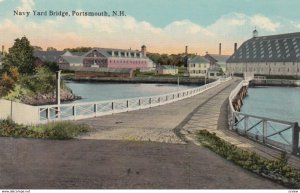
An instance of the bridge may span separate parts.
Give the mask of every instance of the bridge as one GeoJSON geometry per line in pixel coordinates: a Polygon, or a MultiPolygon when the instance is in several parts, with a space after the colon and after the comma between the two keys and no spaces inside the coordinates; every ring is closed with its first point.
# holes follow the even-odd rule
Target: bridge
{"type": "Polygon", "coordinates": [[[74,121],[78,123],[86,123],[94,129],[92,133],[79,137],[80,140],[69,140],[65,141],[4,138],[0,140],[0,156],[0,187],[5,188],[111,188],[199,188],[203,189],[232,188],[263,188],[270,189],[283,187],[268,180],[248,172],[217,155],[204,147],[198,146],[191,142],[189,138],[198,129],[205,128],[211,131],[226,130],[227,121],[226,114],[229,94],[241,80],[233,79],[217,85],[213,88],[194,96],[176,102],[144,109],[74,121]]]}
{"type": "MultiPolygon", "coordinates": [[[[281,188],[281,186],[243,170],[243,169],[230,163],[203,147],[195,145],[194,135],[197,130],[206,129],[227,141],[238,146],[255,152],[268,159],[277,159],[280,155],[281,151],[266,146],[244,137],[229,129],[228,122],[228,110],[229,102],[228,97],[241,85],[241,79],[235,78],[215,85],[209,89],[194,95],[190,92],[184,92],[178,96],[186,97],[175,102],[166,101],[170,98],[175,99],[176,94],[168,97],[161,97],[159,102],[165,102],[164,105],[148,106],[147,108],[120,113],[108,114],[102,116],[73,120],[79,124],[84,123],[90,125],[93,131],[80,137],[76,140],[64,141],[17,139],[4,138],[0,142],[1,147],[0,152],[1,156],[0,165],[5,165],[5,169],[0,167],[0,187],[63,188],[188,188],[281,188]],[[11,163],[12,152],[17,154],[11,163]],[[17,172],[15,168],[21,168],[17,172]],[[239,181],[235,180],[238,175],[239,181]],[[185,96],[191,94],[189,98],[185,96]],[[33,175],[29,173],[35,171],[33,175]]],[[[299,166],[299,158],[292,155],[289,159],[289,163],[295,166],[299,166]]],[[[114,104],[109,107],[116,107],[114,104]]]]}

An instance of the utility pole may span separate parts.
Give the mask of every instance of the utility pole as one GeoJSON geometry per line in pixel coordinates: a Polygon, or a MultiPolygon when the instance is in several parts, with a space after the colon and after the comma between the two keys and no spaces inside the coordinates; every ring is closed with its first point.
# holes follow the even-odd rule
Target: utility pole
{"type": "Polygon", "coordinates": [[[61,74],[61,70],[60,70],[56,72],[56,104],[58,105],[56,114],[57,118],[60,118],[60,105],[61,101],[60,96],[60,90],[61,74]]]}
{"type": "Polygon", "coordinates": [[[177,73],[177,93],[179,90],[179,73],[177,73]]]}
{"type": "Polygon", "coordinates": [[[57,105],[60,105],[60,88],[61,76],[60,78],[61,74],[61,70],[60,70],[56,72],[56,101],[57,105]]]}

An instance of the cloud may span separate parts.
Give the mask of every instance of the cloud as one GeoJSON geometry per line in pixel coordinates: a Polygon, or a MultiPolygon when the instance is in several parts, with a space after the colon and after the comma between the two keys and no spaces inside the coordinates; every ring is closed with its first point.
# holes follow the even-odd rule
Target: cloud
{"type": "Polygon", "coordinates": [[[271,32],[275,32],[280,26],[280,23],[278,22],[274,22],[269,18],[262,15],[254,15],[251,19],[251,23],[256,26],[258,26],[263,29],[271,32]]]}
{"type": "Polygon", "coordinates": [[[17,8],[18,10],[23,11],[31,11],[34,7],[35,5],[34,0],[21,0],[21,5],[18,7],[17,8]]]}
{"type": "MultiPolygon", "coordinates": [[[[221,41],[223,48],[223,53],[227,54],[231,54],[233,49],[233,45],[236,41],[240,44],[252,36],[252,32],[255,26],[258,30],[260,35],[268,35],[296,31],[300,29],[300,21],[293,21],[283,18],[269,18],[260,14],[252,15],[248,15],[241,13],[230,13],[221,17],[211,24],[207,26],[200,25],[187,19],[174,21],[163,27],[157,27],[146,21],[140,21],[131,16],[123,17],[55,17],[39,20],[33,20],[30,17],[26,19],[15,17],[0,21],[0,34],[4,34],[4,44],[10,46],[15,38],[25,35],[28,37],[33,45],[38,45],[44,48],[52,46],[61,49],[69,47],[87,46],[96,47],[107,47],[140,49],[141,45],[145,44],[150,52],[173,53],[184,52],[185,45],[189,45],[189,52],[194,53],[203,54],[207,51],[215,54],[218,50],[218,45],[221,41]]],[[[20,6],[27,9],[34,7],[34,0],[23,0],[20,6]]]]}

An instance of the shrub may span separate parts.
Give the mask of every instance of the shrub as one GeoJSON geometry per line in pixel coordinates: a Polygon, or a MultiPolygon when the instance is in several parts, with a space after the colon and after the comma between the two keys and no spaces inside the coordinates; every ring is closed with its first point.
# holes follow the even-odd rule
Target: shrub
{"type": "Polygon", "coordinates": [[[56,123],[50,123],[46,125],[41,125],[39,126],[41,131],[48,137],[46,138],[55,139],[71,139],[75,137],[79,134],[84,132],[88,132],[89,129],[84,125],[79,125],[73,124],[70,122],[58,122],[56,123]]]}
{"type": "Polygon", "coordinates": [[[226,159],[231,161],[244,168],[258,174],[273,180],[279,181],[289,187],[294,188],[300,188],[300,172],[293,168],[287,165],[287,157],[286,153],[282,153],[279,160],[268,160],[261,157],[255,153],[251,152],[241,149],[236,146],[229,143],[217,137],[215,133],[211,133],[206,130],[202,130],[197,133],[197,137],[200,143],[226,159]]]}
{"type": "Polygon", "coordinates": [[[23,137],[34,138],[55,139],[71,139],[82,133],[90,131],[89,130],[89,128],[85,125],[80,125],[74,124],[70,122],[63,122],[51,123],[43,125],[33,126],[27,126],[16,124],[8,120],[3,120],[1,121],[0,122],[0,136],[7,137],[23,137]]]}
{"type": "Polygon", "coordinates": [[[33,92],[33,93],[46,94],[51,92],[54,91],[56,84],[55,79],[52,72],[47,68],[43,67],[39,67],[36,69],[36,73],[35,76],[26,76],[22,77],[21,82],[22,87],[26,88],[33,92]]]}

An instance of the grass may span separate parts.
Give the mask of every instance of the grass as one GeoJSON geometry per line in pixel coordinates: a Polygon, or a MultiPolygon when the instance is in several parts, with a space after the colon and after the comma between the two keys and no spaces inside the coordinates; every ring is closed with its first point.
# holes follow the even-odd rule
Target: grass
{"type": "Polygon", "coordinates": [[[215,133],[211,133],[206,130],[202,130],[197,133],[197,139],[203,146],[208,148],[219,155],[246,169],[262,176],[281,183],[286,186],[290,188],[300,188],[300,172],[294,168],[288,166],[287,161],[287,157],[286,153],[282,153],[280,160],[268,160],[261,157],[258,154],[244,150],[221,139],[217,137],[215,133]]]}
{"type": "Polygon", "coordinates": [[[85,125],[80,125],[74,124],[70,122],[65,122],[49,123],[44,125],[32,126],[26,126],[17,124],[12,122],[8,120],[3,120],[1,121],[0,122],[0,136],[5,137],[19,137],[32,138],[53,139],[57,139],[62,140],[67,139],[71,139],[77,136],[82,133],[88,132],[89,128],[85,125]]]}

